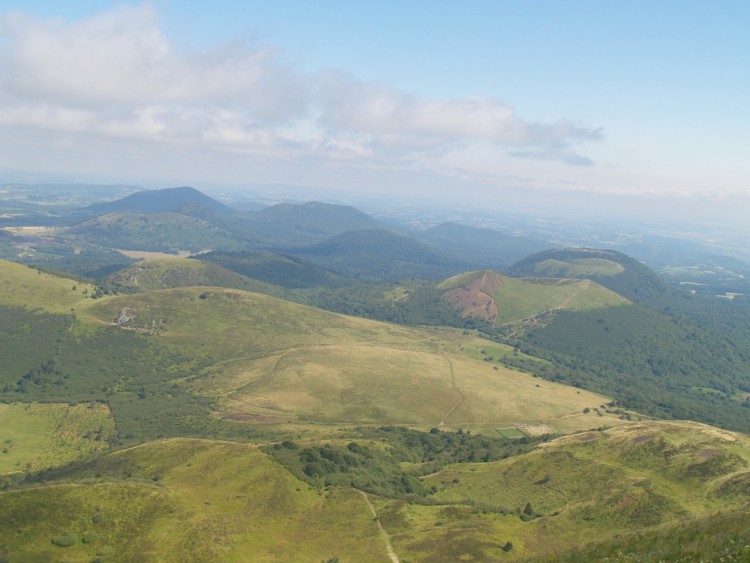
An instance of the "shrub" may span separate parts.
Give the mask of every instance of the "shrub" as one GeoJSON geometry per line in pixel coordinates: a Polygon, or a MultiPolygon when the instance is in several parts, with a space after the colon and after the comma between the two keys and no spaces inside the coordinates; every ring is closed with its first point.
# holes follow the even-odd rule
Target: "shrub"
{"type": "Polygon", "coordinates": [[[61,547],[69,547],[74,545],[78,543],[79,539],[77,535],[72,532],[68,531],[56,536],[51,540],[54,545],[61,547]]]}

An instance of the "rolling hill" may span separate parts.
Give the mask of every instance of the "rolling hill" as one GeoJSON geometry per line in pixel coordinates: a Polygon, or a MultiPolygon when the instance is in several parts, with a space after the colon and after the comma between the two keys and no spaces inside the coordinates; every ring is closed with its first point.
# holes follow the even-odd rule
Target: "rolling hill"
{"type": "Polygon", "coordinates": [[[248,216],[244,221],[247,229],[267,239],[267,246],[294,246],[307,245],[321,241],[348,231],[382,228],[380,223],[368,215],[351,206],[337,205],[313,201],[303,204],[282,203],[268,207],[248,216]]]}
{"type": "Polygon", "coordinates": [[[142,260],[107,277],[107,279],[121,286],[134,288],[141,291],[194,286],[216,286],[228,288],[240,289],[278,296],[283,296],[284,291],[281,287],[249,278],[208,261],[184,258],[142,260]]]}
{"type": "Polygon", "coordinates": [[[513,264],[507,271],[508,275],[519,277],[562,277],[592,280],[631,300],[641,302],[651,307],[662,308],[668,305],[677,293],[666,285],[654,272],[636,260],[618,251],[583,248],[553,249],[531,255],[513,264]]]}
{"type": "MultiPolygon", "coordinates": [[[[26,486],[0,491],[0,518],[14,525],[0,528],[0,556],[12,559],[127,559],[139,557],[174,560],[247,560],[250,556],[269,560],[349,558],[362,561],[413,560],[516,560],[551,555],[593,542],[637,542],[645,533],[653,535],[646,544],[651,551],[674,542],[663,531],[692,530],[691,542],[717,542],[707,518],[717,518],[736,529],[737,514],[750,500],[745,484],[750,473],[750,448],[747,437],[692,423],[644,422],[564,437],[531,448],[520,446],[503,460],[452,463],[419,478],[419,465],[402,461],[401,481],[423,489],[425,493],[387,496],[357,490],[346,484],[346,472],[328,474],[345,482],[327,486],[314,474],[287,467],[294,458],[313,460],[305,468],[327,461],[331,472],[337,464],[348,464],[351,472],[360,472],[359,460],[367,460],[374,479],[388,455],[419,457],[420,453],[470,443],[468,436],[435,432],[427,434],[400,432],[388,427],[341,441],[285,442],[267,448],[216,440],[168,439],[110,453],[27,477],[26,486]],[[406,449],[398,437],[423,440],[406,449]],[[385,439],[391,453],[380,450],[385,439]]],[[[607,546],[584,548],[595,553],[607,546]]],[[[474,440],[481,448],[491,444],[474,440]]]]}
{"type": "Polygon", "coordinates": [[[314,421],[351,423],[465,426],[491,432],[496,425],[543,421],[554,427],[562,416],[567,424],[557,430],[574,428],[584,408],[596,408],[606,401],[601,396],[541,380],[487,361],[473,352],[473,337],[459,332],[408,328],[330,313],[268,296],[235,289],[204,287],[165,289],[91,299],[95,292],[12,263],[3,270],[4,310],[0,349],[9,351],[20,345],[30,352],[11,356],[0,371],[0,398],[5,400],[74,401],[102,401],[110,405],[122,439],[130,441],[176,431],[180,433],[229,432],[241,427],[218,424],[211,412],[229,420],[256,417],[279,423],[314,421]],[[36,312],[17,306],[27,302],[40,309],[36,312]]]}
{"type": "Polygon", "coordinates": [[[132,213],[147,214],[169,212],[179,212],[192,209],[202,209],[218,215],[230,215],[234,213],[232,209],[191,187],[178,187],[165,189],[140,191],[117,200],[99,203],[84,207],[80,211],[90,215],[104,215],[127,212],[132,213]]]}
{"type": "Polygon", "coordinates": [[[592,310],[609,308],[627,304],[628,300],[596,283],[586,280],[576,280],[561,278],[513,278],[487,270],[461,274],[450,278],[439,284],[437,288],[443,291],[443,299],[457,308],[462,316],[481,319],[494,326],[525,319],[547,313],[562,310],[592,310]]]}
{"type": "Polygon", "coordinates": [[[670,371],[712,357],[689,326],[585,280],[512,279],[486,270],[464,274],[441,283],[441,291],[472,290],[492,298],[498,307],[497,337],[502,336],[504,310],[512,320],[533,318],[554,311],[544,323],[530,327],[516,349],[463,330],[412,328],[336,314],[241,289],[209,286],[167,288],[163,285],[239,279],[209,263],[183,259],[141,264],[130,276],[161,289],[92,299],[96,288],[0,261],[0,399],[18,404],[0,409],[5,455],[37,464],[0,473],[0,522],[0,557],[10,560],[185,559],[207,560],[288,559],[415,560],[512,560],[551,555],[590,542],[624,542],[634,534],[648,532],[658,538],[663,526],[691,528],[718,511],[739,511],[750,502],[750,438],[694,422],[640,420],[607,397],[508,368],[515,360],[551,380],[569,378],[592,388],[614,380],[616,391],[643,390],[645,407],[694,395],[690,416],[744,412],[742,402],[694,386],[704,373],[688,370],[675,380],[670,371]],[[683,364],[653,365],[651,379],[627,380],[667,351],[683,364]],[[39,460],[33,448],[61,439],[52,459],[39,460]],[[625,358],[632,363],[614,376],[600,367],[625,358]],[[531,438],[536,433],[568,434],[555,439],[531,438]],[[539,349],[536,357],[524,355],[524,350],[539,349]]]}
{"type": "Polygon", "coordinates": [[[122,330],[139,332],[181,354],[209,358],[205,368],[184,382],[191,393],[216,399],[219,410],[226,415],[261,416],[280,422],[310,420],[346,423],[398,423],[476,427],[542,420],[551,423],[560,416],[578,414],[603,403],[603,397],[560,386],[550,387],[530,376],[471,358],[460,347],[466,337],[449,333],[406,328],[330,313],[263,295],[219,288],[185,288],[125,295],[90,302],[83,312],[100,323],[116,325],[122,330]]]}

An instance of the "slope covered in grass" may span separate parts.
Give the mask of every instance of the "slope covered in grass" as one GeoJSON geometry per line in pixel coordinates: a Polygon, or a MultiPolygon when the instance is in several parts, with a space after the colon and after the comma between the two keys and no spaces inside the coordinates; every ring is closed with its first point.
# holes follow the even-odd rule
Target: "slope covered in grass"
{"type": "Polygon", "coordinates": [[[239,289],[280,296],[284,293],[281,288],[267,283],[252,279],[210,262],[184,258],[162,258],[164,259],[143,260],[132,265],[109,276],[107,279],[123,286],[130,287],[143,291],[180,287],[201,286],[214,286],[239,289]]]}
{"type": "Polygon", "coordinates": [[[74,405],[50,403],[33,403],[31,404],[0,404],[0,474],[32,470],[44,469],[74,460],[109,448],[110,442],[114,435],[114,421],[108,408],[104,405],[95,403],[74,405]]]}
{"type": "Polygon", "coordinates": [[[552,310],[583,310],[602,309],[627,304],[627,300],[613,292],[588,280],[525,278],[513,278],[489,271],[479,271],[461,274],[450,278],[439,284],[438,288],[444,291],[443,298],[461,310],[465,316],[481,318],[495,326],[537,315],[552,310]]]}
{"type": "Polygon", "coordinates": [[[601,396],[538,380],[530,376],[466,357],[458,348],[465,336],[451,332],[414,329],[343,316],[257,294],[216,288],[187,288],[114,297],[93,302],[86,311],[103,323],[118,323],[121,328],[151,333],[157,340],[177,350],[206,357],[206,369],[184,382],[190,389],[224,401],[223,409],[229,413],[262,414],[282,420],[293,418],[342,422],[471,425],[511,424],[515,422],[547,421],[601,405],[605,400],[601,396]]]}
{"type": "Polygon", "coordinates": [[[523,557],[568,550],[593,541],[605,541],[619,535],[647,530],[746,506],[750,498],[749,489],[733,486],[746,479],[750,470],[750,443],[745,435],[721,431],[700,424],[650,422],[624,425],[602,432],[590,432],[564,437],[542,445],[533,452],[498,462],[454,465],[424,479],[424,484],[437,490],[432,497],[443,503],[455,503],[455,508],[420,507],[392,501],[382,500],[383,524],[396,539],[393,546],[400,555],[414,554],[428,543],[450,549],[450,540],[443,537],[443,527],[456,528],[461,518],[469,520],[477,540],[491,541],[489,531],[514,545],[508,556],[523,557]]]}
{"type": "Polygon", "coordinates": [[[91,561],[97,556],[105,560],[147,559],[172,561],[325,560],[338,556],[343,560],[383,561],[387,556],[376,525],[362,496],[350,489],[321,494],[291,475],[252,445],[199,440],[170,440],[112,453],[82,466],[74,466],[48,475],[49,483],[0,493],[0,519],[13,525],[0,527],[0,556],[13,560],[61,560],[91,561]]]}
{"type": "Polygon", "coordinates": [[[94,289],[90,284],[80,283],[73,280],[44,273],[32,268],[12,262],[0,260],[0,305],[23,307],[29,309],[42,309],[52,312],[68,312],[73,308],[85,301],[87,296],[93,293],[94,289]]]}

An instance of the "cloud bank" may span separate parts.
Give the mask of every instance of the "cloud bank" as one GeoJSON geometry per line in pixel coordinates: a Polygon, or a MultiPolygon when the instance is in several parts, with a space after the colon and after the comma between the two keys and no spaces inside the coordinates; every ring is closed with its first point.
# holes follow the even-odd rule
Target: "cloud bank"
{"type": "Polygon", "coordinates": [[[368,167],[428,169],[437,174],[471,176],[474,158],[468,157],[474,148],[488,158],[533,159],[575,166],[592,166],[594,161],[578,152],[582,144],[601,141],[601,130],[562,120],[550,123],[535,123],[522,119],[513,108],[497,99],[481,96],[452,99],[423,99],[382,84],[364,83],[344,71],[328,70],[305,75],[286,63],[278,49],[232,42],[202,52],[181,50],[171,43],[162,30],[156,9],[148,6],[125,6],[81,21],[41,20],[17,12],[0,16],[0,106],[0,129],[15,130],[99,138],[116,147],[118,142],[147,143],[156,151],[163,147],[294,160],[335,166],[342,161],[368,167]]]}

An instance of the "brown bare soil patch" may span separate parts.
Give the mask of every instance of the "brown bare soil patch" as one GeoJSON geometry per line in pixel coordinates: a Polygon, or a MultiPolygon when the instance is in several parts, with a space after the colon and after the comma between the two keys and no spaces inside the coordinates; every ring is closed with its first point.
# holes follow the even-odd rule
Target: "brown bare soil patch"
{"type": "Polygon", "coordinates": [[[621,501],[615,508],[615,510],[620,510],[625,508],[630,505],[635,501],[634,497],[627,497],[621,501]]]}
{"type": "Polygon", "coordinates": [[[594,434],[586,434],[577,437],[579,441],[584,442],[586,442],[591,441],[596,439],[596,435],[594,434]]]}
{"type": "Polygon", "coordinates": [[[714,456],[719,454],[720,453],[716,450],[706,449],[708,450],[703,450],[699,453],[700,457],[706,458],[710,458],[714,456]]]}
{"type": "Polygon", "coordinates": [[[496,320],[499,314],[497,303],[491,293],[499,283],[500,286],[503,282],[498,279],[494,279],[486,273],[466,287],[458,288],[449,291],[444,294],[443,298],[452,305],[461,311],[461,316],[465,318],[470,317],[477,318],[491,322],[494,326],[496,320]]]}

